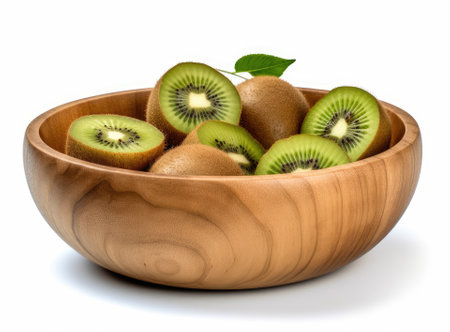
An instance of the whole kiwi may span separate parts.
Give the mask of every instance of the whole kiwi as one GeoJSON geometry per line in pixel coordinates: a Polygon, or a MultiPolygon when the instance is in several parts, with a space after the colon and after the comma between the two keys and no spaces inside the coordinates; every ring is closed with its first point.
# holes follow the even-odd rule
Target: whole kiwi
{"type": "Polygon", "coordinates": [[[309,109],[308,103],[302,92],[287,82],[274,76],[257,76],[238,85],[237,89],[240,95],[242,104],[242,109],[240,125],[245,128],[267,149],[276,141],[298,133],[300,128],[301,123],[309,109]]]}
{"type": "Polygon", "coordinates": [[[151,173],[170,175],[215,175],[219,176],[234,175],[245,175],[238,163],[237,163],[224,152],[213,147],[201,144],[190,144],[178,146],[168,151],[159,158],[152,166],[149,171],[151,173]]]}

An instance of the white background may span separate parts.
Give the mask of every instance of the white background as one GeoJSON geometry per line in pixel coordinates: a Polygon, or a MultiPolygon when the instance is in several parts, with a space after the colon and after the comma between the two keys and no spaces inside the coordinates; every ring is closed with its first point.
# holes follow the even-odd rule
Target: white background
{"type": "Polygon", "coordinates": [[[405,331],[410,330],[449,331],[449,205],[449,151],[450,25],[445,1],[257,1],[184,1],[3,1],[0,7],[0,90],[2,154],[1,166],[0,299],[0,331],[60,331],[239,330],[253,327],[265,330],[302,328],[306,331],[405,331]],[[289,286],[253,291],[227,292],[206,292],[181,290],[134,282],[100,269],[79,255],[54,234],[36,209],[26,184],[22,162],[22,141],[27,124],[42,112],[65,102],[102,93],[153,86],[163,72],[181,61],[200,61],[217,68],[232,70],[235,61],[242,55],[261,52],[298,60],[281,77],[296,86],[330,89],[340,85],[355,85],[368,90],[379,98],[403,108],[417,120],[422,130],[424,157],[419,185],[409,207],[393,231],[371,252],[339,271],[318,279],[289,286]]]}

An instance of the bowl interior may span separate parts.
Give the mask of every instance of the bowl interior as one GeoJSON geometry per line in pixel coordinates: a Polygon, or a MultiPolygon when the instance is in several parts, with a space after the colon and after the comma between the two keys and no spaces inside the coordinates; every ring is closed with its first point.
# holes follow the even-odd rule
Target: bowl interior
{"type": "MultiPolygon", "coordinates": [[[[52,148],[62,153],[64,153],[67,132],[72,122],[76,119],[82,116],[92,114],[116,114],[128,116],[143,120],[145,120],[145,110],[148,97],[152,89],[142,89],[109,94],[87,98],[81,101],[72,102],[61,106],[53,110],[51,115],[46,118],[39,129],[39,133],[43,141],[52,148]]],[[[381,103],[385,106],[391,121],[391,146],[395,145],[403,136],[405,132],[405,126],[403,122],[386,103],[381,103]]],[[[326,93],[326,91],[309,89],[299,89],[303,92],[311,107],[326,93]]]]}

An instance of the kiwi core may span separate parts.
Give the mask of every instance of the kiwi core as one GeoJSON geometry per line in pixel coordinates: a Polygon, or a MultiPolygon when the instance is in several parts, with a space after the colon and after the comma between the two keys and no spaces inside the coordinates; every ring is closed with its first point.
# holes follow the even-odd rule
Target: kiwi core
{"type": "Polygon", "coordinates": [[[125,135],[121,132],[117,131],[109,131],[107,135],[109,139],[113,140],[117,140],[116,141],[120,139],[123,139],[125,135]]]}
{"type": "Polygon", "coordinates": [[[252,165],[251,164],[251,163],[243,154],[231,152],[227,152],[228,155],[236,162],[241,165],[248,166],[252,165]]]}
{"type": "Polygon", "coordinates": [[[348,125],[347,121],[343,118],[340,118],[334,126],[332,127],[329,135],[332,136],[333,136],[339,139],[343,138],[346,135],[347,131],[348,125]]]}
{"type": "Polygon", "coordinates": [[[292,173],[299,173],[311,170],[313,170],[313,168],[311,167],[307,168],[299,168],[295,169],[292,173]]]}
{"type": "Polygon", "coordinates": [[[200,108],[207,108],[211,106],[211,102],[210,101],[207,97],[205,93],[198,93],[190,92],[189,95],[188,100],[189,106],[195,109],[200,108]]]}

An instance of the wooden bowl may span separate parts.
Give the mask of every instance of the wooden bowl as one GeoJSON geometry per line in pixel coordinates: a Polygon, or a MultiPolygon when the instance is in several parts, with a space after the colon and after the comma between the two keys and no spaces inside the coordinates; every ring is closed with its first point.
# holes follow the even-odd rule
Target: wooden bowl
{"type": "MultiPolygon", "coordinates": [[[[24,166],[30,190],[37,206],[48,223],[59,236],[82,255],[100,266],[123,275],[154,283],[189,288],[214,289],[241,289],[273,286],[296,282],[325,274],[341,267],[367,252],[386,236],[402,215],[411,199],[418,180],[421,163],[421,140],[418,125],[412,117],[401,109],[383,102],[393,123],[391,148],[367,159],[327,169],[294,174],[231,177],[209,176],[166,176],[99,165],[73,158],[63,153],[67,131],[72,121],[85,114],[114,113],[143,119],[146,102],[151,88],[100,95],[69,103],[55,108],[34,119],[27,128],[24,143],[24,166]]],[[[327,91],[301,89],[312,106],[327,91]]]]}

